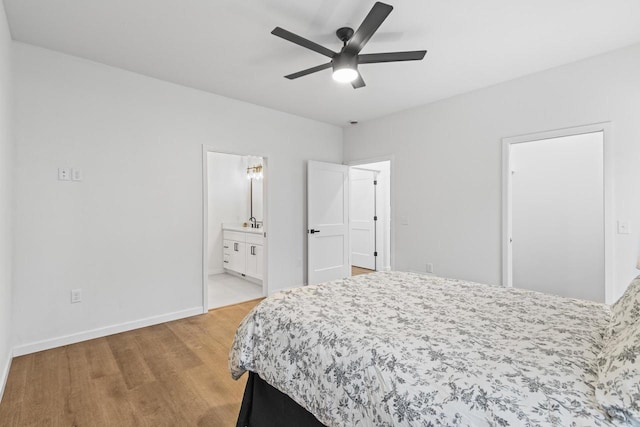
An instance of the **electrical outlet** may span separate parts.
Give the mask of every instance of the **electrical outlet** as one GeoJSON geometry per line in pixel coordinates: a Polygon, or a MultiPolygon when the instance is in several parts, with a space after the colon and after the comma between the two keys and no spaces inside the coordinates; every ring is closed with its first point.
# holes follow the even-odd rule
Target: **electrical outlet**
{"type": "Polygon", "coordinates": [[[71,290],[71,303],[78,303],[82,302],[82,290],[80,289],[73,289],[75,290],[71,290]]]}
{"type": "Polygon", "coordinates": [[[429,273],[433,273],[433,264],[431,263],[427,263],[426,266],[426,272],[429,273]]]}
{"type": "Polygon", "coordinates": [[[63,181],[69,181],[71,178],[70,168],[58,168],[58,180],[63,181]]]}
{"type": "Polygon", "coordinates": [[[619,219],[618,224],[618,234],[627,234],[627,235],[631,233],[630,225],[629,221],[620,221],[619,219]]]}

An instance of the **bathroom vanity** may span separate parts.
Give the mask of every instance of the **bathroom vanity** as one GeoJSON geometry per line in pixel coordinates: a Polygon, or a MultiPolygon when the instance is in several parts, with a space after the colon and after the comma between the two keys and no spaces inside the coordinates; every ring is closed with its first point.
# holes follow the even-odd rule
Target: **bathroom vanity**
{"type": "Polygon", "coordinates": [[[224,268],[229,271],[237,273],[250,278],[261,280],[263,279],[263,262],[264,232],[264,228],[254,228],[238,226],[223,225],[223,256],[224,268]]]}

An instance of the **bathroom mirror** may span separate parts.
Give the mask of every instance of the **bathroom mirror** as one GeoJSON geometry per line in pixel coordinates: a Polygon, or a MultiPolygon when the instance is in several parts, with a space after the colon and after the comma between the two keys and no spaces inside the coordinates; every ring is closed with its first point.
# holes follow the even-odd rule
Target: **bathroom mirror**
{"type": "Polygon", "coordinates": [[[264,168],[264,162],[262,157],[247,156],[247,166],[246,168],[247,178],[249,182],[249,200],[248,205],[249,211],[247,216],[250,221],[255,223],[257,226],[262,227],[263,221],[263,190],[264,168]],[[255,221],[250,220],[255,217],[255,221]]]}

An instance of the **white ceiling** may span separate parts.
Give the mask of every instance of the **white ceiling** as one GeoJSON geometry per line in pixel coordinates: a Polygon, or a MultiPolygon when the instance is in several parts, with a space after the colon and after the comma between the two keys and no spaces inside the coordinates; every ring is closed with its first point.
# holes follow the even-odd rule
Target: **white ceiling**
{"type": "Polygon", "coordinates": [[[172,82],[333,124],[344,125],[350,120],[368,120],[640,42],[640,0],[389,0],[394,10],[365,48],[362,53],[427,49],[427,56],[420,62],[363,65],[359,68],[368,86],[359,90],[333,82],[330,69],[290,82],[284,75],[326,62],[327,58],[269,34],[276,25],[336,50],[342,45],[333,34],[338,27],[348,25],[356,29],[375,1],[305,0],[4,0],[13,39],[49,48],[172,82]]]}

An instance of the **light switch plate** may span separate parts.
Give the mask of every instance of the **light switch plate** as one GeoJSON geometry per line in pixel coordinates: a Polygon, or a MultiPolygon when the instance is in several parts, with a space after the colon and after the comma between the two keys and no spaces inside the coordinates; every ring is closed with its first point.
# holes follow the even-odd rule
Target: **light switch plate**
{"type": "Polygon", "coordinates": [[[631,233],[630,225],[629,221],[620,221],[619,219],[618,224],[618,234],[625,234],[627,235],[631,233]]]}
{"type": "Polygon", "coordinates": [[[75,168],[71,169],[71,177],[72,181],[82,181],[83,179],[83,171],[80,169],[75,168]]]}

